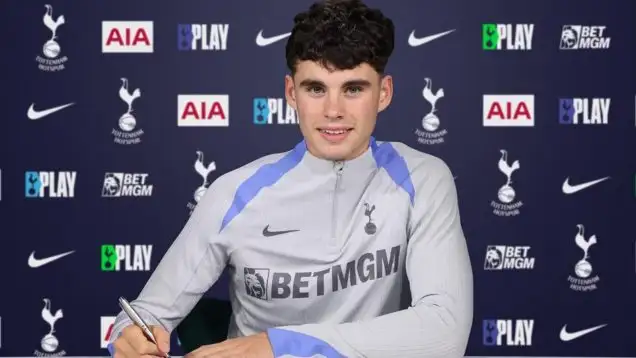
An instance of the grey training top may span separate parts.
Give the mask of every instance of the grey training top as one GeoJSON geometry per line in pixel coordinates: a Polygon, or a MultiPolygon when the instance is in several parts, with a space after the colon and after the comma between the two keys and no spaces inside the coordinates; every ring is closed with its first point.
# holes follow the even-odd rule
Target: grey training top
{"type": "MultiPolygon", "coordinates": [[[[185,226],[157,267],[137,299],[130,302],[150,324],[161,324],[171,333],[228,266],[231,279],[230,295],[233,311],[228,338],[266,331],[276,357],[464,357],[473,316],[473,279],[466,243],[461,225],[454,179],[447,165],[440,159],[397,142],[377,142],[371,137],[369,150],[351,161],[335,162],[312,156],[303,141],[290,151],[266,156],[221,176],[212,183],[185,226]],[[400,293],[408,281],[412,298],[411,307],[400,311],[400,293]]],[[[113,327],[112,341],[131,321],[120,312],[113,327]]]]}

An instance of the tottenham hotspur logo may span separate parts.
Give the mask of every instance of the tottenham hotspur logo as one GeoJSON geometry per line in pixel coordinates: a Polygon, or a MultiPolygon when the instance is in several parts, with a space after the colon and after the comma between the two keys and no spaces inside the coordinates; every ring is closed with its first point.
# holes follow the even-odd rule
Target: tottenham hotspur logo
{"type": "Polygon", "coordinates": [[[197,158],[194,163],[194,168],[196,172],[201,178],[202,182],[200,186],[196,188],[193,198],[195,203],[188,203],[188,207],[190,210],[190,215],[198,203],[204,196],[210,183],[208,179],[210,173],[216,170],[216,165],[214,161],[212,161],[206,165],[204,163],[204,153],[201,151],[196,151],[197,158]]]}
{"type": "Polygon", "coordinates": [[[57,309],[53,315],[51,308],[51,300],[47,298],[43,298],[44,306],[41,312],[41,317],[49,326],[49,331],[41,340],[41,347],[45,352],[34,351],[34,356],[63,356],[67,353],[63,350],[59,352],[55,353],[59,347],[59,342],[54,334],[56,331],[54,327],[58,320],[64,317],[62,309],[57,309]]]}
{"type": "Polygon", "coordinates": [[[492,200],[491,204],[494,214],[500,216],[515,216],[520,214],[519,208],[524,204],[520,201],[512,203],[516,197],[516,192],[511,184],[513,183],[512,178],[513,173],[520,168],[520,164],[519,160],[514,160],[511,165],[508,160],[508,151],[503,149],[499,151],[502,153],[498,163],[498,168],[506,177],[506,183],[498,189],[498,197],[500,204],[492,200]]]}
{"type": "Polygon", "coordinates": [[[129,87],[129,82],[127,78],[121,78],[122,83],[118,93],[120,98],[127,106],[127,110],[120,118],[118,123],[120,130],[113,129],[112,133],[114,136],[114,142],[118,144],[123,144],[127,145],[132,144],[137,144],[141,142],[140,137],[145,133],[140,129],[133,132],[137,125],[137,120],[133,114],[133,102],[142,95],[139,88],[134,89],[131,94],[129,87]]]}
{"type": "Polygon", "coordinates": [[[440,124],[440,120],[436,113],[437,111],[436,104],[438,100],[444,97],[444,89],[440,88],[433,92],[432,89],[432,80],[429,78],[425,78],[425,86],[422,92],[422,96],[431,106],[430,112],[424,116],[421,123],[422,127],[425,131],[422,131],[416,128],[415,133],[418,137],[418,142],[422,144],[428,144],[428,145],[444,143],[444,137],[447,133],[447,129],[440,130],[438,131],[440,124]]]}
{"type": "Polygon", "coordinates": [[[574,267],[574,271],[577,277],[568,276],[568,279],[571,289],[577,291],[594,291],[597,287],[596,283],[600,280],[598,275],[591,277],[593,270],[591,263],[589,261],[590,256],[589,253],[590,248],[597,243],[597,239],[596,235],[591,235],[588,240],[585,237],[583,224],[577,225],[578,231],[575,237],[575,243],[583,252],[583,257],[578,261],[574,267]]]}
{"type": "Polygon", "coordinates": [[[47,3],[45,6],[46,10],[42,20],[44,24],[51,32],[51,38],[45,42],[42,48],[42,53],[44,54],[45,58],[38,55],[35,60],[38,62],[38,68],[43,71],[50,72],[60,71],[65,69],[64,63],[69,59],[65,56],[59,57],[61,50],[59,43],[55,41],[58,38],[57,33],[58,28],[65,23],[65,17],[61,15],[54,19],[53,16],[53,7],[47,3]]]}
{"type": "Polygon", "coordinates": [[[368,221],[364,228],[365,232],[369,235],[374,235],[377,229],[376,226],[372,221],[371,215],[375,209],[375,205],[370,206],[368,203],[364,203],[365,208],[365,212],[364,215],[368,217],[368,221]]]}

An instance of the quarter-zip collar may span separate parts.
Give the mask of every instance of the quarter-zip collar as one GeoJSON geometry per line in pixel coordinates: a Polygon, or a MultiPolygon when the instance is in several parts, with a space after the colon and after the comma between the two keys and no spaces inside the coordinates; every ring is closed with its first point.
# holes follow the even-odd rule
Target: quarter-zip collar
{"type": "Polygon", "coordinates": [[[334,169],[338,169],[342,168],[343,171],[347,171],[363,173],[377,168],[377,164],[373,155],[374,149],[376,146],[375,140],[372,136],[369,145],[369,146],[365,152],[354,159],[343,161],[337,161],[320,158],[310,153],[306,146],[306,142],[304,140],[298,144],[294,150],[303,156],[302,163],[308,167],[311,171],[319,174],[323,173],[326,174],[333,173],[334,169]]]}

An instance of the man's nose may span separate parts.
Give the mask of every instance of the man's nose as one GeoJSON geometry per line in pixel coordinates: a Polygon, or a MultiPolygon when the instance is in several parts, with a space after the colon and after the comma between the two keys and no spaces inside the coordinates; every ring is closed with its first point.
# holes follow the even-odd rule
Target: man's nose
{"type": "Polygon", "coordinates": [[[331,119],[339,119],[343,118],[342,99],[336,94],[330,94],[325,98],[324,107],[324,114],[326,118],[331,119]]]}

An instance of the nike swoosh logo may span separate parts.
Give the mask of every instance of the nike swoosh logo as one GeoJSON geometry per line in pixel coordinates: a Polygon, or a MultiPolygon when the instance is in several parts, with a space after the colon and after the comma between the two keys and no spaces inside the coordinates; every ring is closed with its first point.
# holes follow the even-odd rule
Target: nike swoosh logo
{"type": "Polygon", "coordinates": [[[261,47],[263,47],[267,46],[284,39],[285,38],[291,35],[291,32],[267,38],[263,37],[263,30],[260,30],[256,38],[256,44],[261,47]]]}
{"type": "Polygon", "coordinates": [[[48,257],[48,258],[41,259],[37,259],[34,257],[35,251],[32,252],[28,259],[28,263],[29,267],[33,268],[37,268],[43,266],[73,253],[74,253],[74,250],[68,252],[48,257]]]}
{"type": "Polygon", "coordinates": [[[63,105],[51,108],[44,110],[38,111],[34,109],[34,103],[32,103],[28,109],[27,113],[27,117],[32,120],[35,120],[43,118],[49,115],[66,108],[74,104],[75,103],[70,103],[63,105]]]}
{"type": "Polygon", "coordinates": [[[415,37],[415,30],[412,31],[408,39],[408,44],[412,47],[417,47],[437,39],[453,32],[456,29],[452,29],[444,32],[420,38],[415,37]]]}
{"type": "Polygon", "coordinates": [[[564,325],[561,330],[559,336],[561,340],[565,342],[573,340],[602,328],[608,324],[604,324],[598,326],[578,331],[574,332],[567,332],[566,328],[567,326],[568,325],[564,325]]]}
{"type": "Polygon", "coordinates": [[[562,192],[565,194],[572,194],[580,191],[599,183],[606,180],[610,178],[611,177],[607,177],[587,182],[576,185],[570,185],[569,181],[569,177],[567,178],[566,178],[562,186],[562,192]]]}
{"type": "Polygon", "coordinates": [[[269,229],[269,225],[267,225],[263,230],[262,234],[264,235],[262,236],[269,237],[283,234],[300,231],[301,230],[294,230],[274,231],[270,231],[269,229]]]}

